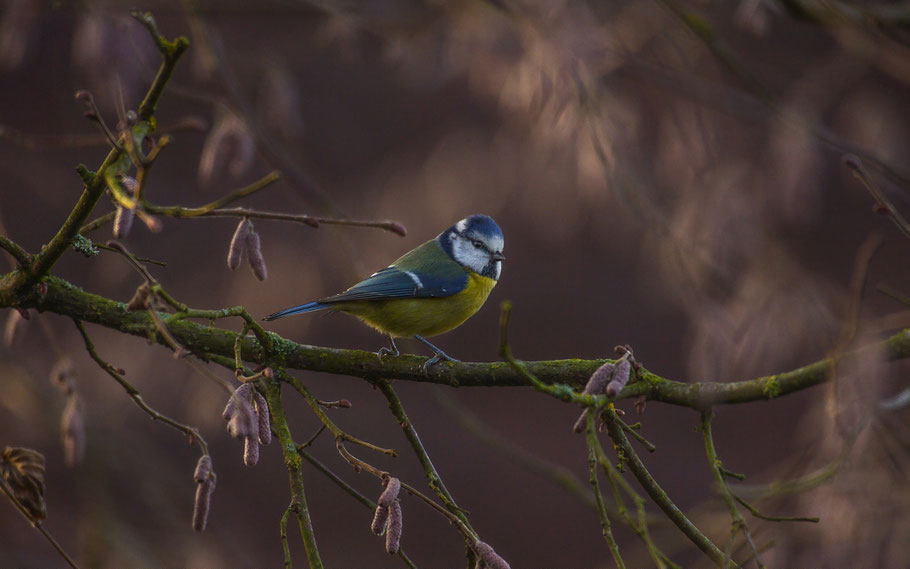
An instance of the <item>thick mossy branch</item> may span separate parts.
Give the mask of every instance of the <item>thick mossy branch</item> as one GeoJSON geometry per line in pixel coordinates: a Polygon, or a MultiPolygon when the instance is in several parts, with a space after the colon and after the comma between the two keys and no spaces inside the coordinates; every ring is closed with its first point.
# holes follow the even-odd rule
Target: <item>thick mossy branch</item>
{"type": "MultiPolygon", "coordinates": [[[[328,348],[299,344],[270,333],[264,336],[269,340],[287,368],[342,374],[375,381],[388,378],[461,386],[528,386],[526,378],[504,362],[478,363],[442,363],[433,367],[427,377],[423,372],[424,357],[407,355],[379,360],[373,352],[328,348]]],[[[831,360],[827,359],[785,373],[732,383],[686,383],[669,380],[642,369],[640,381],[623,388],[617,400],[642,396],[652,400],[699,409],[719,404],[730,404],[773,399],[826,381],[831,360]]],[[[46,277],[47,293],[19,298],[0,297],[0,307],[37,308],[141,337],[152,337],[162,345],[166,340],[155,332],[155,324],[146,311],[130,312],[124,303],[86,292],[66,281],[55,277],[46,277]]],[[[189,311],[184,319],[161,313],[172,337],[193,354],[216,354],[233,359],[237,333],[187,319],[194,317],[194,311],[189,311]]],[[[567,392],[581,388],[596,368],[606,360],[568,360],[526,362],[526,369],[544,383],[564,385],[567,392]]],[[[886,340],[842,355],[841,363],[870,351],[881,351],[883,356],[891,360],[910,357],[910,330],[903,330],[886,340]]],[[[263,363],[263,351],[258,340],[251,336],[243,339],[240,345],[242,358],[247,362],[263,363]]],[[[231,315],[233,311],[226,309],[221,311],[197,311],[195,317],[210,319],[213,314],[231,315]]]]}

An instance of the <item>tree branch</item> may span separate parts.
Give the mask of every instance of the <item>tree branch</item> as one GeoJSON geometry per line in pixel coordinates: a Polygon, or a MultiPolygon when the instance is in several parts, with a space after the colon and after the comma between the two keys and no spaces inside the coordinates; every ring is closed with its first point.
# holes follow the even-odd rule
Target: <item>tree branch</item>
{"type": "MultiPolygon", "coordinates": [[[[373,381],[388,378],[466,387],[485,386],[529,386],[528,379],[505,362],[475,363],[442,363],[434,366],[426,376],[422,368],[426,357],[407,355],[379,360],[373,352],[340,349],[299,344],[269,332],[260,335],[275,346],[275,353],[283,357],[283,365],[288,368],[347,375],[373,381]]],[[[687,383],[666,379],[642,368],[640,372],[641,380],[624,388],[616,399],[644,397],[650,400],[699,409],[721,404],[735,404],[772,399],[826,382],[832,361],[825,359],[788,372],[737,382],[705,382],[687,383]]],[[[44,282],[48,285],[46,294],[19,299],[0,295],[0,307],[34,308],[67,316],[145,338],[155,324],[147,312],[129,312],[124,303],[86,292],[66,281],[55,277],[47,277],[44,282]]],[[[161,315],[172,337],[187,350],[204,359],[208,353],[233,359],[236,332],[190,321],[188,317],[211,320],[217,316],[235,315],[235,309],[218,310],[189,310],[178,315],[161,315]]],[[[526,370],[544,384],[555,386],[570,399],[577,398],[592,399],[575,393],[605,360],[569,359],[525,362],[526,370]]],[[[910,330],[905,329],[884,340],[840,355],[840,364],[870,352],[882,352],[885,359],[896,360],[910,357],[910,330]]],[[[244,337],[240,345],[242,358],[247,362],[266,363],[260,341],[252,337],[244,337]]],[[[155,334],[155,342],[166,343],[160,334],[155,334]]]]}
{"type": "MultiPolygon", "coordinates": [[[[476,363],[441,363],[432,368],[428,376],[422,371],[426,357],[407,355],[379,360],[374,352],[329,348],[296,343],[269,332],[262,337],[275,345],[276,353],[283,356],[283,365],[288,368],[347,375],[374,381],[391,377],[398,379],[464,387],[491,386],[502,387],[529,386],[527,378],[504,362],[476,363]]],[[[717,405],[769,400],[826,382],[832,361],[825,359],[791,371],[744,381],[687,383],[666,379],[642,368],[640,381],[625,387],[615,399],[629,399],[643,396],[649,400],[698,409],[717,405]]],[[[0,294],[0,307],[35,308],[93,323],[125,333],[147,338],[154,324],[147,312],[128,312],[125,304],[83,290],[60,278],[46,277],[47,293],[40,297],[12,298],[0,294]]],[[[234,359],[235,332],[191,321],[187,318],[213,319],[213,314],[230,315],[234,309],[218,310],[190,310],[178,316],[161,314],[171,336],[187,350],[205,359],[204,354],[210,353],[234,359]]],[[[575,393],[606,360],[569,359],[525,362],[526,369],[543,383],[556,386],[569,397],[592,398],[575,393]]],[[[905,329],[885,340],[842,354],[841,363],[873,351],[881,351],[888,360],[910,358],[910,330],[905,329]]],[[[245,362],[266,363],[260,341],[251,336],[243,339],[239,347],[245,362]]],[[[164,345],[165,340],[156,334],[154,340],[164,345]]]]}

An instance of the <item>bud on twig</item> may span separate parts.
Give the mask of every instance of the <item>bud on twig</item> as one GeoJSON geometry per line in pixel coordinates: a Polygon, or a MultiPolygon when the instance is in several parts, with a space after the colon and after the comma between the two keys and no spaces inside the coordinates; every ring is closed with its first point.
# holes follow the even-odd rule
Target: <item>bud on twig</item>
{"type": "Polygon", "coordinates": [[[243,251],[246,247],[246,240],[252,226],[249,220],[245,218],[238,223],[230,244],[227,260],[228,267],[233,270],[239,267],[243,251]]]}
{"type": "Polygon", "coordinates": [[[216,485],[217,478],[215,472],[210,472],[208,478],[201,483],[197,484],[192,522],[192,526],[195,531],[204,531],[207,524],[207,520],[210,508],[211,495],[216,485]]]}
{"type": "Polygon", "coordinates": [[[389,510],[388,519],[386,527],[386,551],[391,554],[397,553],[400,547],[400,542],[402,531],[402,512],[399,500],[395,500],[389,506],[389,510]]]}

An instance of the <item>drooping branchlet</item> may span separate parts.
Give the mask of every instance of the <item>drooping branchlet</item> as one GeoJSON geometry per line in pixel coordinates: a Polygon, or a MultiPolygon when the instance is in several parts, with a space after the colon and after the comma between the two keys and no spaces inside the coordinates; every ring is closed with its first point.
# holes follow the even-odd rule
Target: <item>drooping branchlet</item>
{"type": "Polygon", "coordinates": [[[235,178],[244,174],[252,164],[255,154],[255,142],[245,122],[233,112],[225,111],[218,114],[204,144],[199,165],[198,176],[200,185],[207,186],[214,182],[216,171],[222,170],[226,161],[230,175],[235,178]]]}
{"type": "Polygon", "coordinates": [[[395,554],[399,551],[403,524],[400,502],[396,498],[389,506],[388,520],[386,526],[386,551],[391,554],[395,554]]]}
{"type": "Polygon", "coordinates": [[[232,394],[222,414],[227,421],[227,431],[235,438],[244,439],[244,465],[253,466],[257,464],[259,459],[259,443],[268,444],[271,440],[271,432],[268,406],[264,397],[255,391],[251,383],[243,383],[232,394]]]}
{"type": "Polygon", "coordinates": [[[390,477],[383,481],[385,488],[380,496],[378,502],[379,505],[389,507],[395,501],[397,501],[400,492],[401,484],[399,479],[394,477],[390,477]]]}
{"type": "Polygon", "coordinates": [[[261,248],[261,241],[259,236],[251,226],[249,232],[246,236],[246,241],[247,257],[252,271],[258,280],[262,281],[267,278],[267,269],[261,248]]]}
{"type": "Polygon", "coordinates": [[[379,505],[376,510],[374,516],[371,526],[371,531],[377,535],[382,535],[388,518],[389,508],[385,506],[379,505]]]}
{"type": "Polygon", "coordinates": [[[610,381],[606,387],[606,394],[610,397],[615,397],[629,381],[631,369],[631,365],[630,358],[619,359],[610,381]]]}
{"type": "Polygon", "coordinates": [[[230,243],[227,261],[228,267],[232,270],[236,269],[240,264],[243,251],[246,247],[246,240],[252,226],[250,221],[245,217],[238,223],[230,243]]]}
{"type": "Polygon", "coordinates": [[[258,418],[258,439],[261,444],[266,445],[270,444],[272,437],[268,404],[264,397],[257,391],[253,390],[255,408],[258,418]]]}
{"type": "Polygon", "coordinates": [[[585,394],[595,395],[603,393],[607,385],[611,380],[614,373],[615,365],[608,362],[599,367],[590,377],[583,392],[585,394]]]}
{"type": "Polygon", "coordinates": [[[206,454],[199,457],[196,467],[194,471],[194,480],[198,483],[204,483],[208,478],[212,471],[212,461],[210,455],[206,454]]]}
{"type": "Polygon", "coordinates": [[[378,500],[378,503],[371,526],[371,531],[377,535],[382,535],[385,531],[386,539],[386,550],[391,554],[397,553],[399,549],[402,530],[402,514],[400,502],[398,498],[402,484],[399,479],[385,475],[382,482],[384,489],[378,500]]]}
{"type": "Polygon", "coordinates": [[[64,393],[66,397],[64,408],[61,414],[60,429],[66,467],[73,467],[81,462],[84,454],[86,435],[81,399],[76,390],[72,360],[66,357],[61,357],[53,366],[50,373],[50,381],[64,393]]]}
{"type": "Polygon", "coordinates": [[[207,478],[202,482],[197,484],[192,522],[192,526],[195,531],[202,531],[206,528],[208,516],[210,508],[211,496],[216,485],[217,478],[215,472],[210,472],[207,478]]]}
{"type": "MultiPolygon", "coordinates": [[[[615,370],[615,364],[607,362],[596,369],[589,379],[583,391],[584,394],[593,395],[599,395],[603,393],[610,382],[615,370]]],[[[589,409],[585,409],[581,414],[573,427],[574,432],[579,433],[585,429],[585,425],[589,409]]]]}
{"type": "Polygon", "coordinates": [[[473,548],[478,557],[478,560],[475,569],[511,569],[509,564],[502,557],[498,555],[492,547],[484,542],[479,540],[474,543],[473,548]]]}
{"type": "Polygon", "coordinates": [[[222,414],[223,418],[228,421],[227,428],[228,432],[235,438],[246,438],[255,434],[258,438],[258,419],[255,418],[255,411],[251,402],[252,384],[243,383],[232,394],[222,414]]]}
{"type": "Polygon", "coordinates": [[[70,391],[67,397],[67,401],[61,416],[61,434],[64,452],[64,461],[66,466],[72,468],[79,464],[83,460],[86,439],[84,421],[81,402],[75,391],[70,391]]]}
{"type": "Polygon", "coordinates": [[[257,436],[249,436],[244,439],[244,464],[247,466],[254,466],[258,463],[259,457],[259,444],[258,433],[257,436]]]}

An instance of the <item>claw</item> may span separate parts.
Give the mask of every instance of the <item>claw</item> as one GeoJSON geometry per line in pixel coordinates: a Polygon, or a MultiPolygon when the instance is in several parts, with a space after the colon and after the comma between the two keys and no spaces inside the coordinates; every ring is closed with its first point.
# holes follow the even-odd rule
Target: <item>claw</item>
{"type": "Polygon", "coordinates": [[[392,337],[390,335],[389,338],[391,344],[391,348],[387,347],[382,347],[376,352],[381,362],[383,355],[388,354],[396,357],[400,355],[400,352],[392,337]]]}
{"type": "Polygon", "coordinates": [[[429,371],[432,366],[444,360],[456,363],[460,363],[460,360],[453,358],[418,334],[414,337],[421,341],[435,352],[434,356],[426,361],[423,366],[423,372],[425,376],[429,376],[429,371]]]}

